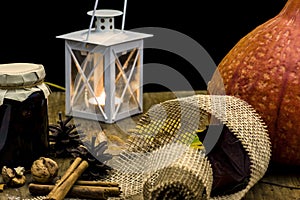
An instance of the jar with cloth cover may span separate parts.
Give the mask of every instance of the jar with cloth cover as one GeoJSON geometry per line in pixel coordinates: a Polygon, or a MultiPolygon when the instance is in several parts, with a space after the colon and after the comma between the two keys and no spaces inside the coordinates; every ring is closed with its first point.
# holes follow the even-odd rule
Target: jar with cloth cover
{"type": "Polygon", "coordinates": [[[50,93],[49,89],[44,82],[43,82],[46,74],[43,65],[28,63],[11,63],[7,64],[0,64],[0,167],[7,166],[13,166],[11,167],[22,166],[26,168],[31,166],[32,162],[40,156],[47,152],[48,146],[48,115],[47,98],[50,93]]]}

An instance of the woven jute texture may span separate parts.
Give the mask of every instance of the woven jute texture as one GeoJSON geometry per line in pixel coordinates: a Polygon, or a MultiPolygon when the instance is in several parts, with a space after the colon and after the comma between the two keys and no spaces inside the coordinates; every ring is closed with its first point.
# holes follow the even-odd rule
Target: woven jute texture
{"type": "Polygon", "coordinates": [[[135,129],[131,131],[131,137],[127,144],[127,148],[120,155],[112,160],[110,164],[114,169],[111,174],[107,179],[109,181],[114,181],[119,183],[122,191],[121,199],[193,199],[197,200],[202,199],[242,199],[252,186],[260,180],[265,173],[269,164],[271,154],[270,145],[270,141],[266,127],[260,117],[252,107],[244,101],[236,97],[223,95],[222,96],[212,95],[195,95],[193,96],[171,100],[153,106],[141,118],[135,129]],[[210,197],[213,180],[213,174],[210,162],[207,158],[205,149],[195,149],[190,146],[195,137],[197,131],[202,130],[209,125],[212,118],[216,119],[229,128],[230,132],[239,140],[250,158],[250,168],[251,172],[247,187],[239,191],[229,195],[218,196],[210,197]]]}

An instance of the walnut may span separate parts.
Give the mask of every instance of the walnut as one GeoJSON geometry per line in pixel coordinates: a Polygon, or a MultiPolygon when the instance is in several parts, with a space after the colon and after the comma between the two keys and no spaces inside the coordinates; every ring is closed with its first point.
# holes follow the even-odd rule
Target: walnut
{"type": "Polygon", "coordinates": [[[10,183],[11,180],[15,177],[15,173],[13,169],[6,167],[8,166],[3,166],[2,171],[1,175],[2,173],[3,182],[6,184],[10,183]]]}
{"type": "Polygon", "coordinates": [[[9,185],[12,187],[17,187],[22,186],[24,185],[26,181],[26,177],[23,175],[22,176],[16,177],[14,177],[11,181],[9,185]]]}
{"type": "Polygon", "coordinates": [[[44,157],[40,157],[40,158],[34,161],[31,167],[31,172],[33,180],[37,181],[35,182],[45,183],[53,181],[53,179],[57,176],[58,172],[58,168],[59,170],[57,163],[53,160],[49,158],[44,157]]]}
{"type": "Polygon", "coordinates": [[[3,166],[1,175],[2,173],[3,182],[9,186],[12,187],[19,187],[24,185],[26,181],[26,178],[24,174],[25,170],[24,167],[19,167],[12,169],[5,166],[3,166]]]}
{"type": "Polygon", "coordinates": [[[24,175],[25,169],[26,168],[22,167],[18,166],[20,167],[14,168],[14,170],[16,174],[16,176],[20,176],[24,175]]]}

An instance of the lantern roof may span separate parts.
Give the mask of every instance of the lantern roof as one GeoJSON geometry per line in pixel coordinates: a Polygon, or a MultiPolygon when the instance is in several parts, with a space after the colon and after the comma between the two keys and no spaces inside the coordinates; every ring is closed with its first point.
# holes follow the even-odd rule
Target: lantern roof
{"type": "Polygon", "coordinates": [[[154,36],[152,34],[148,34],[136,32],[125,30],[114,29],[113,31],[103,32],[98,32],[93,29],[92,30],[89,36],[88,40],[86,40],[86,36],[87,36],[89,29],[84,29],[86,30],[82,30],[69,33],[62,35],[56,37],[59,38],[67,40],[71,40],[79,42],[83,42],[93,44],[105,46],[110,46],[123,43],[146,38],[154,36]]]}
{"type": "Polygon", "coordinates": [[[82,30],[69,33],[58,36],[56,38],[61,38],[66,40],[70,40],[87,43],[105,46],[110,46],[136,40],[139,40],[154,36],[151,34],[139,33],[131,31],[126,31],[124,30],[126,10],[127,6],[127,0],[124,0],[124,7],[123,12],[118,10],[108,9],[103,9],[97,10],[98,0],[95,1],[94,9],[86,13],[91,16],[91,19],[89,29],[82,30]],[[122,29],[115,29],[114,24],[114,17],[118,16],[123,15],[122,24],[122,29]],[[93,23],[96,16],[97,20],[95,24],[95,28],[92,28],[93,23]]]}

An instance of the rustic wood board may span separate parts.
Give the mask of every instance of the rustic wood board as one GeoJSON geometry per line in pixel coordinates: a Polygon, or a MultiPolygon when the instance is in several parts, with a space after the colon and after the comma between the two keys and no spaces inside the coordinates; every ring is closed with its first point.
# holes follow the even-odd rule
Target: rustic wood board
{"type": "MultiPolygon", "coordinates": [[[[267,200],[271,199],[282,200],[300,200],[300,170],[297,168],[290,169],[278,166],[270,166],[270,168],[262,179],[248,192],[244,198],[244,200],[267,200]]],[[[139,119],[141,115],[137,115],[121,121],[116,124],[108,124],[100,123],[102,130],[108,135],[112,135],[116,136],[125,142],[128,136],[127,130],[135,127],[136,123],[139,119]]],[[[49,96],[48,103],[48,109],[49,123],[53,124],[57,122],[58,118],[58,112],[62,112],[64,116],[65,100],[65,96],[64,92],[54,92],[49,96]]],[[[146,112],[152,105],[171,99],[188,96],[195,94],[194,92],[179,92],[175,94],[170,92],[162,92],[158,93],[144,93],[144,112],[146,112]]],[[[32,197],[28,190],[28,184],[31,180],[30,174],[27,174],[27,182],[25,186],[18,188],[13,188],[5,189],[0,195],[0,200],[9,199],[24,199],[32,197]]],[[[63,174],[69,165],[70,160],[62,159],[56,159],[56,160],[60,166],[59,174],[63,174]]],[[[196,93],[199,94],[206,94],[202,90],[196,93]]],[[[97,122],[95,122],[97,127],[97,122]]]]}

